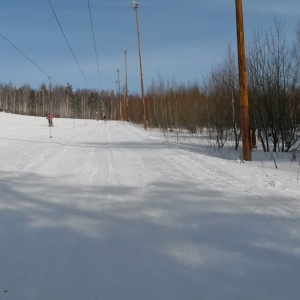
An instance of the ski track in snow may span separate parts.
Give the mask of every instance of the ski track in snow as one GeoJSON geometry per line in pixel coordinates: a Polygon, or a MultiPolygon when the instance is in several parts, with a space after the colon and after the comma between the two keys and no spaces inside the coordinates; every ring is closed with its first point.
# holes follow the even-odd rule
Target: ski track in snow
{"type": "Polygon", "coordinates": [[[2,114],[0,118],[0,127],[7,129],[0,132],[1,149],[0,186],[0,300],[65,299],[147,299],[260,300],[299,299],[300,289],[299,281],[300,275],[299,192],[295,190],[285,190],[275,186],[266,190],[266,184],[249,164],[238,165],[186,150],[177,144],[164,141],[154,137],[147,131],[124,122],[106,122],[56,119],[49,138],[49,129],[43,125],[43,118],[31,118],[12,115],[7,117],[2,114]],[[234,171],[238,168],[248,172],[242,176],[234,171]],[[28,120],[21,128],[14,123],[28,120]]]}

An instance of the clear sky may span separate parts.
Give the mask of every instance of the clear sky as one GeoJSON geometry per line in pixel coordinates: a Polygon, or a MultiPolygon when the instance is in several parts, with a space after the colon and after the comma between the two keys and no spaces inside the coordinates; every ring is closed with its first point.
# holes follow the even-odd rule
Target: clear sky
{"type": "MultiPolygon", "coordinates": [[[[26,83],[37,89],[43,83],[49,84],[49,75],[55,83],[65,85],[69,83],[75,88],[86,88],[115,90],[119,72],[121,86],[125,85],[125,56],[122,49],[127,48],[128,82],[129,92],[140,92],[140,77],[135,13],[131,6],[131,0],[68,0],[43,0],[2,0],[0,12],[0,51],[0,82],[13,84],[18,87],[26,83]],[[99,79],[88,2],[90,6],[100,72],[99,79]],[[53,12],[50,3],[54,10],[78,63],[74,59],[53,12]],[[4,36],[45,72],[45,74],[13,47],[3,36],[4,36]]],[[[236,49],[235,0],[136,0],[139,5],[138,9],[145,90],[150,86],[152,80],[157,81],[161,78],[165,81],[185,83],[201,82],[212,67],[223,59],[229,43],[236,49]]],[[[296,24],[300,19],[300,0],[243,0],[245,36],[246,42],[251,40],[254,31],[259,27],[266,30],[273,26],[273,16],[281,19],[285,25],[284,29],[290,43],[295,37],[296,24]]]]}

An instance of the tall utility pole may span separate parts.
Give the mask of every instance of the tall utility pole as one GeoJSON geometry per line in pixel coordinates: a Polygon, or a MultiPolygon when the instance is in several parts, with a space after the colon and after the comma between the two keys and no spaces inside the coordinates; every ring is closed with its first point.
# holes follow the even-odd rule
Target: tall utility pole
{"type": "Polygon", "coordinates": [[[129,122],[129,118],[128,105],[128,88],[127,71],[127,50],[125,49],[123,49],[125,57],[125,99],[126,115],[125,117],[127,122],[129,122]]]}
{"type": "Polygon", "coordinates": [[[117,115],[118,107],[118,100],[119,102],[118,95],[118,89],[119,91],[118,84],[118,80],[115,81],[116,85],[116,97],[117,95],[116,99],[115,106],[114,112],[115,110],[115,120],[119,119],[118,118],[118,113],[117,115]]]}
{"type": "Polygon", "coordinates": [[[144,129],[147,129],[146,111],[145,107],[144,90],[143,76],[142,65],[141,51],[140,42],[139,26],[138,15],[138,4],[133,0],[132,3],[132,8],[135,10],[136,14],[137,33],[138,41],[139,60],[140,64],[140,71],[141,87],[142,99],[143,113],[143,117],[144,129]]]}
{"type": "Polygon", "coordinates": [[[117,69],[118,77],[118,100],[119,104],[120,116],[120,120],[123,120],[122,113],[122,108],[120,88],[120,71],[121,70],[117,69]]]}
{"type": "Polygon", "coordinates": [[[247,76],[246,67],[246,58],[245,51],[244,34],[243,15],[242,0],[235,0],[236,6],[237,45],[238,51],[239,78],[240,94],[241,123],[242,137],[243,159],[247,161],[251,161],[250,135],[248,100],[247,76]]]}
{"type": "Polygon", "coordinates": [[[52,92],[52,88],[51,77],[49,77],[49,84],[50,82],[49,89],[49,113],[53,114],[52,107],[53,109],[52,102],[52,98],[51,96],[52,92]]]}

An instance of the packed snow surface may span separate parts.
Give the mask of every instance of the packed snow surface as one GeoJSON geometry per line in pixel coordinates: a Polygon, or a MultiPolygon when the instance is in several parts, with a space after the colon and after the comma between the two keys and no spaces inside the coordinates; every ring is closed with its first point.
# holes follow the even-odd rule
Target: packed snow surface
{"type": "Polygon", "coordinates": [[[300,188],[299,161],[291,161],[290,154],[265,154],[255,150],[252,162],[241,163],[239,156],[228,150],[219,151],[206,145],[200,138],[195,142],[192,138],[178,141],[153,130],[146,130],[126,122],[86,120],[54,119],[54,128],[48,127],[45,118],[0,113],[0,300],[23,300],[124,300],[289,300],[300,300],[300,188]]]}

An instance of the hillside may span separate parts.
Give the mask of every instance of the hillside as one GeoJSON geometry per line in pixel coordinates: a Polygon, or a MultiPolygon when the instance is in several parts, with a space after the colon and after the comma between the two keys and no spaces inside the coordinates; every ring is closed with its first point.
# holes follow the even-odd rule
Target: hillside
{"type": "Polygon", "coordinates": [[[23,300],[41,299],[46,300],[118,299],[207,300],[277,300],[281,299],[298,300],[300,292],[299,278],[300,274],[300,201],[299,162],[291,162],[288,157],[276,156],[277,170],[269,156],[258,151],[253,154],[253,161],[239,164],[235,154],[225,151],[221,154],[215,150],[189,140],[177,142],[163,137],[159,132],[152,130],[146,131],[137,126],[123,122],[86,120],[54,119],[54,128],[48,128],[46,118],[22,116],[0,113],[0,299],[23,300]]]}

